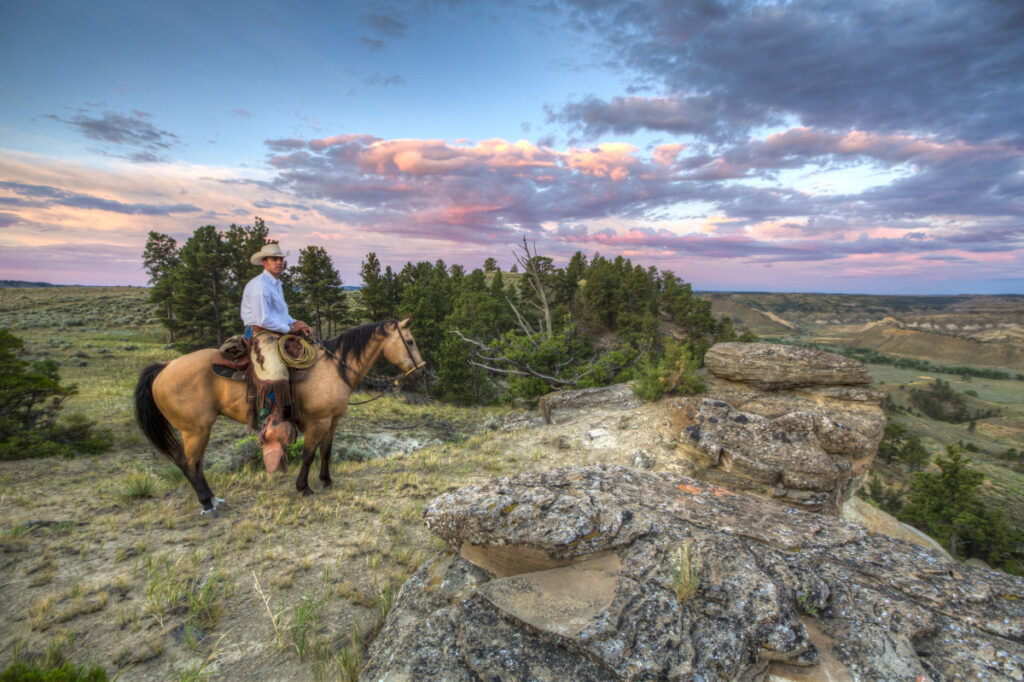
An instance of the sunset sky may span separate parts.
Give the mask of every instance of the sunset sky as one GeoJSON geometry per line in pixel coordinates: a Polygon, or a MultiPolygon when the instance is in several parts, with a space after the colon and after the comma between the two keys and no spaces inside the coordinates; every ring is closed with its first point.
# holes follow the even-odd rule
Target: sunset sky
{"type": "Polygon", "coordinates": [[[701,290],[807,291],[892,294],[1024,293],[1024,2],[961,0],[737,0],[472,2],[455,0],[372,3],[3,0],[0,17],[0,279],[87,284],[145,285],[141,254],[150,229],[184,240],[201,225],[251,224],[260,215],[293,256],[306,244],[326,247],[346,284],[359,285],[359,262],[373,250],[384,264],[441,259],[473,269],[492,255],[506,268],[523,236],[562,266],[577,249],[671,270],[701,290]]]}

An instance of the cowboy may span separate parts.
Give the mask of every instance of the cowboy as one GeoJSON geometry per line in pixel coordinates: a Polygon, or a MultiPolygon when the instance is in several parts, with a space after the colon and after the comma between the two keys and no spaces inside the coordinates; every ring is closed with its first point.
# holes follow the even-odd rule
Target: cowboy
{"type": "Polygon", "coordinates": [[[291,422],[292,394],[288,368],[280,357],[278,340],[287,333],[309,335],[313,332],[309,325],[290,316],[283,294],[280,278],[286,267],[285,256],[277,242],[269,242],[249,259],[252,265],[263,265],[263,272],[249,281],[244,288],[241,304],[241,315],[245,328],[245,337],[249,343],[252,372],[249,395],[255,398],[255,423],[249,423],[254,428],[260,428],[260,440],[262,445],[268,416],[275,414],[275,422],[291,422]]]}

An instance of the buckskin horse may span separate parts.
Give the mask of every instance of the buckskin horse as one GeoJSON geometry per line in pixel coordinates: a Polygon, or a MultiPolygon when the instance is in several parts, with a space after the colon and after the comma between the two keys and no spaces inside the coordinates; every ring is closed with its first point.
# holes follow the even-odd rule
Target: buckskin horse
{"type": "MultiPolygon", "coordinates": [[[[214,497],[203,473],[204,457],[212,426],[220,414],[242,423],[247,421],[246,384],[216,375],[211,371],[211,363],[218,350],[204,348],[166,363],[154,363],[141,372],[134,394],[137,423],[147,438],[179,467],[193,487],[205,514],[212,514],[224,500],[214,497]],[[174,432],[175,428],[181,433],[180,441],[174,432]]],[[[318,449],[321,457],[320,479],[325,487],[332,484],[329,468],[332,440],[339,420],[346,412],[351,394],[381,356],[403,371],[404,378],[425,366],[408,326],[411,318],[373,323],[352,329],[320,344],[316,350],[317,360],[304,379],[295,385],[298,410],[296,424],[304,435],[301,466],[296,482],[297,490],[305,495],[313,494],[308,483],[309,470],[318,449]]],[[[279,441],[276,446],[270,444],[282,464],[286,462],[284,443],[279,441]]]]}

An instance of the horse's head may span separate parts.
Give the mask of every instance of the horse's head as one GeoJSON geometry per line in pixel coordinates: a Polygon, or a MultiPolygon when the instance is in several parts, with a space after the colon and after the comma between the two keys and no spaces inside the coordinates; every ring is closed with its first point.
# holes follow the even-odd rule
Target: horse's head
{"type": "Polygon", "coordinates": [[[397,322],[389,328],[384,343],[382,354],[390,362],[404,372],[406,376],[419,372],[426,365],[422,359],[417,345],[409,327],[412,318],[410,317],[397,322]]]}

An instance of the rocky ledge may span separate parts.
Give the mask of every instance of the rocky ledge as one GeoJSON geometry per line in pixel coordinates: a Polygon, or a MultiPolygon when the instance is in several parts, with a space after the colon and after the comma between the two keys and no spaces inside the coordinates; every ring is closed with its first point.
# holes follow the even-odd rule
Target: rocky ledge
{"type": "MultiPolygon", "coordinates": [[[[839,515],[843,504],[860,488],[871,466],[887,422],[880,404],[883,394],[865,385],[872,379],[862,363],[839,355],[812,349],[765,343],[725,343],[715,345],[706,355],[708,390],[699,396],[664,400],[657,407],[666,411],[673,457],[689,475],[735,490],[772,498],[807,511],[839,515]]],[[[594,408],[635,411],[639,403],[627,385],[551,393],[540,400],[540,409],[549,424],[565,424],[594,408]]]]}
{"type": "Polygon", "coordinates": [[[646,472],[623,467],[569,467],[503,479],[440,496],[423,511],[426,524],[453,549],[427,562],[407,581],[371,649],[361,680],[531,680],[540,679],[619,680],[653,679],[729,680],[1019,680],[1024,678],[1024,581],[1000,573],[950,563],[942,554],[867,531],[837,518],[789,509],[676,474],[646,472]]]}

